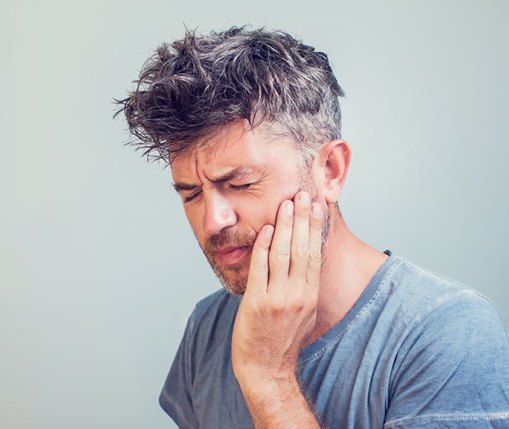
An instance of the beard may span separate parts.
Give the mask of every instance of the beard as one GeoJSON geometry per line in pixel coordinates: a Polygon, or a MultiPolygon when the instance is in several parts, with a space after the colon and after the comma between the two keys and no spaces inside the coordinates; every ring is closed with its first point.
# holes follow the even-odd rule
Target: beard
{"type": "MultiPolygon", "coordinates": [[[[249,270],[250,254],[239,263],[226,266],[220,264],[215,258],[216,250],[222,247],[244,247],[249,248],[250,253],[256,239],[257,234],[240,234],[230,227],[222,230],[217,234],[210,236],[204,244],[200,246],[212,269],[226,291],[233,295],[239,296],[243,295],[246,290],[249,270]]],[[[324,252],[329,233],[330,225],[330,211],[326,211],[324,215],[321,234],[322,269],[325,262],[325,257],[324,252]]],[[[318,195],[316,188],[312,182],[307,178],[301,185],[295,194],[301,190],[308,191],[313,201],[318,195]]]]}
{"type": "MultiPolygon", "coordinates": [[[[226,266],[221,265],[214,257],[216,250],[221,247],[247,247],[251,250],[256,239],[256,235],[237,234],[236,232],[230,229],[224,229],[217,234],[210,237],[202,248],[203,252],[216,276],[217,276],[225,290],[232,295],[240,296],[244,294],[247,286],[250,256],[240,263],[226,266]]],[[[325,262],[324,248],[327,242],[330,226],[330,213],[326,213],[322,227],[321,251],[322,255],[322,269],[325,262]]]]}
{"type": "Polygon", "coordinates": [[[247,278],[250,258],[245,257],[242,262],[225,266],[219,263],[215,258],[216,250],[222,247],[245,247],[251,250],[256,239],[256,235],[240,234],[230,228],[225,228],[218,233],[210,237],[201,248],[215,274],[218,278],[226,291],[233,295],[243,295],[247,285],[247,278]]]}

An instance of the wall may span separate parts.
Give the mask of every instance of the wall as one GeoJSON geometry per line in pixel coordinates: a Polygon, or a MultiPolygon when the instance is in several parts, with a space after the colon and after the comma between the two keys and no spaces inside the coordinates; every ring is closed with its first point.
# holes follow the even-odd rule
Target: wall
{"type": "Polygon", "coordinates": [[[508,1],[498,1],[292,1],[244,3],[222,0],[215,2],[127,1],[4,1],[0,20],[2,63],[0,176],[0,427],[8,429],[174,428],[156,402],[186,320],[196,301],[219,287],[187,226],[179,200],[171,189],[169,172],[146,162],[123,144],[128,138],[123,120],[112,120],[112,98],[124,96],[144,60],[159,43],[182,36],[185,26],[206,31],[245,23],[287,30],[327,53],[348,96],[343,102],[344,136],[353,147],[352,167],[341,202],[346,221],[355,233],[381,250],[388,248],[418,264],[471,285],[490,297],[509,321],[509,298],[505,265],[509,257],[509,191],[507,102],[509,98],[508,1]]]}

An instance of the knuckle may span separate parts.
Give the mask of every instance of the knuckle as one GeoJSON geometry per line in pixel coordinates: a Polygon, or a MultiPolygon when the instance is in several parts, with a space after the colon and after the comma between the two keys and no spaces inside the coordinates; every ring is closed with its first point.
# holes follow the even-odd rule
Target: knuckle
{"type": "Polygon", "coordinates": [[[268,264],[266,260],[262,259],[255,259],[253,262],[252,266],[252,270],[256,272],[263,272],[267,270],[268,266],[268,264]]]}
{"type": "Polygon", "coordinates": [[[297,299],[296,299],[291,303],[291,307],[293,312],[302,312],[306,307],[306,302],[304,299],[300,298],[297,299]]]}
{"type": "Polygon", "coordinates": [[[275,256],[276,261],[283,262],[288,262],[290,258],[290,251],[286,249],[277,249],[274,256],[275,256]]]}
{"type": "Polygon", "coordinates": [[[271,313],[275,316],[280,316],[286,313],[287,311],[287,302],[281,299],[280,299],[272,301],[271,308],[270,307],[271,313]]]}
{"type": "Polygon", "coordinates": [[[306,257],[308,256],[310,251],[309,246],[305,245],[301,245],[297,246],[293,246],[291,251],[292,255],[300,257],[306,257]]]}
{"type": "Polygon", "coordinates": [[[315,261],[320,261],[321,259],[321,247],[319,246],[314,246],[316,247],[312,247],[310,250],[309,256],[310,260],[315,261]]]}

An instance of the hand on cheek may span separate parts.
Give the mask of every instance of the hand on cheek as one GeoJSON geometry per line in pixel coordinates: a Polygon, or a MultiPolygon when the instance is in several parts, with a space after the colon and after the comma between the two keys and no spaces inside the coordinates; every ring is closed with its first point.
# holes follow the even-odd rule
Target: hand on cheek
{"type": "Polygon", "coordinates": [[[232,341],[232,363],[235,374],[240,383],[293,375],[300,350],[315,326],[321,264],[321,233],[323,218],[320,204],[310,202],[308,193],[300,192],[293,201],[287,200],[283,201],[278,210],[275,227],[266,224],[260,231],[253,248],[246,291],[241,302],[235,322],[232,341]]]}

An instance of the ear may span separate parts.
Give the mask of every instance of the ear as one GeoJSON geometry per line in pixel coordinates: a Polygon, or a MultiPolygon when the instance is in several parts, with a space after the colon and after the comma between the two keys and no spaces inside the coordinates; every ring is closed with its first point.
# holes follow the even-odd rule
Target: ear
{"type": "Polygon", "coordinates": [[[324,143],[319,150],[315,159],[315,182],[320,190],[327,204],[333,203],[334,204],[338,201],[340,193],[345,182],[351,158],[351,150],[349,144],[343,140],[339,139],[324,143]]]}

